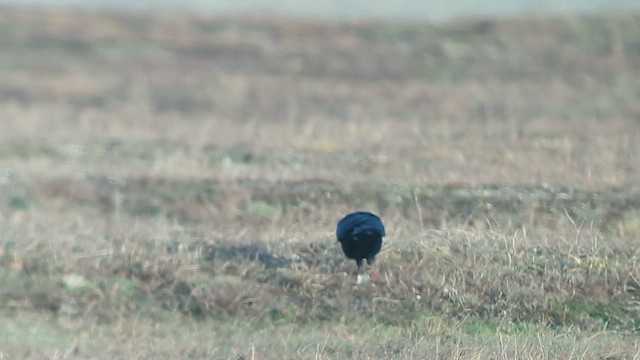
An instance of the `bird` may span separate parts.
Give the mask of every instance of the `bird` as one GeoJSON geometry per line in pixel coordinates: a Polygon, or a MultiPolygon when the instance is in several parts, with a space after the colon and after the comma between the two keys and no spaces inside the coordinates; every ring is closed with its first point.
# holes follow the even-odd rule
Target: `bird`
{"type": "Polygon", "coordinates": [[[376,256],[382,248],[382,239],[385,235],[385,228],[380,218],[372,213],[365,211],[357,211],[347,215],[338,222],[336,229],[336,236],[341,245],[343,252],[347,258],[355,260],[357,265],[356,274],[356,279],[359,279],[359,274],[365,258],[371,269],[371,278],[376,279],[380,277],[379,273],[374,269],[373,264],[376,256]]]}

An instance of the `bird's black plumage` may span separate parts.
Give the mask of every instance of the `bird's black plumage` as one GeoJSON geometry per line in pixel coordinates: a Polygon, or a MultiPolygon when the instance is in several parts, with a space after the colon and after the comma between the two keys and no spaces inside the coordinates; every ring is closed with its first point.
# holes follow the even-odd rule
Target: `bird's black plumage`
{"type": "Polygon", "coordinates": [[[369,212],[359,211],[347,215],[337,223],[336,234],[337,239],[340,243],[346,257],[355,260],[359,269],[362,265],[363,260],[367,258],[367,263],[371,265],[373,263],[375,255],[380,251],[382,244],[382,239],[385,235],[385,230],[382,222],[379,217],[369,212]]]}

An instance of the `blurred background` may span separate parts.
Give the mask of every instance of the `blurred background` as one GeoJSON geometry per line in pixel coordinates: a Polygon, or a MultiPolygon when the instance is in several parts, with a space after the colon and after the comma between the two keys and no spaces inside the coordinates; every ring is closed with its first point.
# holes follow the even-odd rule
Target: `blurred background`
{"type": "Polygon", "coordinates": [[[15,358],[154,358],[318,358],[324,354],[334,358],[416,358],[415,354],[436,354],[442,358],[612,358],[638,358],[636,334],[640,327],[638,251],[640,232],[640,2],[635,0],[321,1],[102,1],[0,0],[0,313],[0,357],[15,358]],[[352,287],[353,262],[345,260],[334,238],[335,224],[345,213],[362,208],[381,215],[388,235],[378,261],[384,280],[374,286],[352,287]]]}
{"type": "Polygon", "coordinates": [[[451,20],[468,17],[529,16],[571,15],[590,13],[623,12],[631,10],[637,10],[640,6],[636,0],[616,0],[612,1],[598,0],[561,0],[557,1],[545,0],[519,0],[515,1],[501,0],[481,0],[477,1],[461,0],[446,1],[442,0],[428,2],[416,0],[387,1],[383,0],[364,1],[360,0],[333,1],[323,1],[317,0],[304,2],[285,0],[206,1],[200,0],[179,1],[167,0],[145,0],[133,2],[120,0],[109,1],[105,0],[3,0],[1,4],[26,7],[59,7],[63,6],[95,9],[161,11],[174,10],[213,14],[260,15],[337,19],[389,18],[423,20],[451,20]]]}

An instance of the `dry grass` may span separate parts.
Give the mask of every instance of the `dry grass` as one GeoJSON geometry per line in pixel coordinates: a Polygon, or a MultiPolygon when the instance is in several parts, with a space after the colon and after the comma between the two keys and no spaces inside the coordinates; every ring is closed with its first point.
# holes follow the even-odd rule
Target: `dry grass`
{"type": "Polygon", "coordinates": [[[0,86],[0,284],[1,337],[0,358],[195,358],[272,359],[293,358],[622,359],[638,357],[640,208],[639,169],[640,115],[640,22],[636,16],[463,23],[446,25],[370,23],[305,23],[292,21],[1,10],[0,19],[0,65],[8,74],[0,86]],[[380,213],[389,231],[379,262],[383,280],[354,287],[350,275],[355,265],[344,259],[333,237],[334,224],[344,213],[359,207],[380,213]]]}

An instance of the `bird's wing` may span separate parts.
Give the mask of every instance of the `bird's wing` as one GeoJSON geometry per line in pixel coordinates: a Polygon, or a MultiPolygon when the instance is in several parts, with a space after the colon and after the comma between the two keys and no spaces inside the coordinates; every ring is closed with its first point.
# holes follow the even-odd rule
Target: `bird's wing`
{"type": "Polygon", "coordinates": [[[354,237],[359,234],[370,233],[380,236],[385,236],[385,229],[380,219],[376,215],[366,212],[357,212],[348,215],[339,222],[337,226],[336,233],[338,241],[342,241],[348,237],[354,237]]]}

